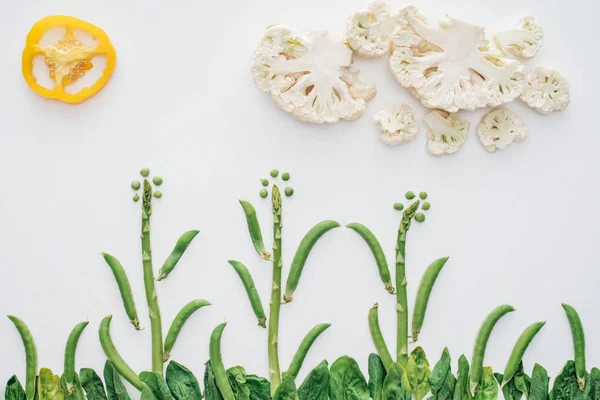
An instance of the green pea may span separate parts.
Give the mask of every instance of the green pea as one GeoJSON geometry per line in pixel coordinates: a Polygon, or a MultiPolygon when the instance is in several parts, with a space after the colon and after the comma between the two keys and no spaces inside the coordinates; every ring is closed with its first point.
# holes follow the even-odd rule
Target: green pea
{"type": "Polygon", "coordinates": [[[415,220],[420,223],[424,222],[425,220],[425,215],[422,213],[417,213],[415,216],[415,220]]]}
{"type": "Polygon", "coordinates": [[[144,177],[148,177],[150,172],[149,168],[142,168],[140,171],[141,176],[144,177]]]}
{"type": "Polygon", "coordinates": [[[274,169],[270,171],[270,176],[274,178],[275,178],[279,175],[279,171],[276,169],[274,169]]]}
{"type": "Polygon", "coordinates": [[[268,191],[265,189],[261,189],[263,190],[260,190],[259,194],[261,198],[266,198],[268,195],[268,191]]]}
{"type": "Polygon", "coordinates": [[[163,182],[163,178],[159,176],[154,176],[152,180],[153,182],[156,186],[160,186],[163,182]]]}
{"type": "Polygon", "coordinates": [[[266,179],[261,179],[261,182],[262,186],[267,187],[269,185],[269,181],[266,179]]]}
{"type": "Polygon", "coordinates": [[[141,185],[142,184],[138,181],[136,180],[131,182],[131,188],[134,190],[136,190],[140,189],[141,185]]]}
{"type": "Polygon", "coordinates": [[[161,191],[155,191],[157,192],[153,192],[155,193],[153,194],[155,198],[159,199],[162,198],[163,195],[161,191]]]}
{"type": "Polygon", "coordinates": [[[136,202],[139,200],[139,195],[137,194],[136,193],[133,197],[133,201],[136,202]]]}
{"type": "Polygon", "coordinates": [[[402,203],[394,203],[393,208],[395,209],[393,210],[402,211],[404,208],[404,204],[402,203]]]}
{"type": "Polygon", "coordinates": [[[428,195],[426,192],[420,192],[420,194],[419,195],[422,200],[423,200],[427,199],[428,195]]]}
{"type": "Polygon", "coordinates": [[[282,175],[282,180],[284,181],[288,181],[290,178],[290,173],[286,172],[285,171],[282,175]]]}
{"type": "Polygon", "coordinates": [[[291,187],[286,187],[284,190],[284,192],[287,197],[291,197],[294,193],[294,189],[291,187]]]}
{"type": "Polygon", "coordinates": [[[406,199],[411,200],[415,198],[415,194],[411,191],[407,191],[405,195],[406,199]]]}
{"type": "Polygon", "coordinates": [[[422,205],[422,209],[426,211],[430,209],[431,206],[429,202],[424,202],[422,205]]]}

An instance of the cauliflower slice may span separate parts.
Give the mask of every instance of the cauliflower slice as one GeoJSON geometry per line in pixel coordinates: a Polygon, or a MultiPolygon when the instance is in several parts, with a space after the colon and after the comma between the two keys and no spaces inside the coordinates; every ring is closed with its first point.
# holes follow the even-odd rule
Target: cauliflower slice
{"type": "Polygon", "coordinates": [[[380,139],[389,145],[399,145],[407,143],[416,137],[419,131],[419,127],[415,119],[411,108],[407,104],[390,105],[375,115],[375,121],[381,130],[380,139]]]}
{"type": "Polygon", "coordinates": [[[498,46],[509,51],[517,56],[525,58],[531,58],[535,56],[541,47],[543,42],[543,28],[532,16],[524,16],[520,22],[516,29],[509,30],[495,34],[494,39],[498,46]]]}
{"type": "Polygon", "coordinates": [[[412,89],[426,107],[442,109],[449,112],[455,112],[461,109],[473,110],[479,107],[495,106],[512,101],[519,96],[523,88],[523,67],[518,61],[509,59],[498,49],[486,40],[483,28],[459,20],[451,19],[441,20],[439,29],[432,28],[413,5],[401,10],[393,36],[395,49],[390,58],[390,67],[395,78],[402,86],[412,89]]]}
{"type": "Polygon", "coordinates": [[[363,57],[378,57],[382,56],[390,51],[392,41],[391,37],[395,24],[395,18],[388,3],[381,0],[374,0],[368,6],[368,10],[353,13],[349,19],[347,25],[346,36],[350,47],[363,57]]]}
{"type": "Polygon", "coordinates": [[[304,34],[283,25],[276,25],[267,29],[255,53],[252,65],[253,78],[257,86],[262,90],[270,93],[272,98],[281,109],[292,114],[296,119],[313,123],[336,122],[341,119],[352,120],[362,115],[366,108],[366,103],[373,95],[373,89],[358,80],[358,71],[350,73],[349,68],[352,63],[352,51],[345,43],[342,37],[321,28],[304,34]]]}
{"type": "Polygon", "coordinates": [[[428,128],[428,149],[430,153],[436,156],[455,153],[466,141],[470,124],[468,120],[457,120],[457,114],[447,112],[440,110],[433,110],[425,116],[424,121],[428,128]]]}
{"type": "Polygon", "coordinates": [[[567,107],[570,101],[570,85],[567,79],[557,70],[549,67],[539,66],[526,74],[524,90],[520,97],[521,100],[541,114],[547,115],[555,111],[560,111],[567,107]]]}
{"type": "Polygon", "coordinates": [[[527,138],[527,129],[522,119],[513,112],[507,109],[501,108],[492,111],[484,116],[478,127],[478,134],[483,145],[488,152],[494,152],[498,149],[503,149],[513,142],[521,142],[527,138]]]}

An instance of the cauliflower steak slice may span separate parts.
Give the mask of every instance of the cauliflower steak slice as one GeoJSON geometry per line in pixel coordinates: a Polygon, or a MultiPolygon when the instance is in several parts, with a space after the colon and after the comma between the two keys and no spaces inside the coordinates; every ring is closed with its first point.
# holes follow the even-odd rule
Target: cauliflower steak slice
{"type": "Polygon", "coordinates": [[[541,114],[547,115],[555,111],[560,111],[566,108],[570,101],[570,85],[566,77],[556,69],[542,66],[538,66],[526,74],[524,90],[520,97],[521,100],[541,114]]]}
{"type": "Polygon", "coordinates": [[[509,30],[495,34],[494,39],[498,46],[509,51],[517,56],[525,58],[531,58],[535,56],[543,44],[543,28],[532,16],[524,16],[521,20],[516,29],[509,30]]]}
{"type": "Polygon", "coordinates": [[[368,10],[355,12],[350,17],[347,24],[346,36],[350,47],[363,57],[380,57],[389,52],[391,47],[392,42],[391,35],[394,29],[396,20],[389,4],[381,0],[375,0],[368,4],[368,10]]]}

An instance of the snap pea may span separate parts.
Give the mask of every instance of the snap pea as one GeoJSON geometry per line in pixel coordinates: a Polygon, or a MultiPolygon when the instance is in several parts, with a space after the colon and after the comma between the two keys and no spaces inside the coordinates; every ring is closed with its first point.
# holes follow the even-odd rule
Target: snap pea
{"type": "Polygon", "coordinates": [[[118,286],[126,313],[132,324],[136,330],[140,330],[140,325],[132,292],[128,278],[126,273],[120,262],[113,256],[107,253],[103,253],[101,254],[112,271],[118,286]]]}
{"type": "Polygon", "coordinates": [[[248,202],[243,200],[239,200],[245,214],[247,222],[248,230],[255,249],[262,258],[266,260],[270,259],[271,255],[270,253],[266,251],[263,240],[260,226],[256,215],[256,211],[252,205],[248,202]]]}
{"type": "Polygon", "coordinates": [[[380,357],[386,371],[392,366],[393,360],[386,344],[382,333],[380,327],[378,319],[378,304],[376,303],[370,310],[368,315],[368,319],[371,336],[376,349],[379,356],[380,357]]]}
{"type": "Polygon", "coordinates": [[[181,235],[181,237],[177,241],[171,253],[165,261],[163,265],[159,270],[159,275],[157,280],[160,281],[168,277],[168,276],[173,270],[184,253],[192,241],[196,236],[200,232],[197,230],[190,230],[181,235]]]}
{"type": "Polygon", "coordinates": [[[36,389],[37,359],[37,352],[35,343],[31,332],[25,323],[20,319],[14,316],[9,315],[8,317],[14,324],[22,340],[24,346],[26,358],[26,396],[27,400],[33,400],[35,395],[36,389]]]}
{"type": "Polygon", "coordinates": [[[420,331],[423,325],[426,312],[431,292],[438,276],[448,259],[448,257],[443,257],[432,262],[423,275],[416,297],[412,320],[412,338],[413,342],[417,342],[420,331]]]}
{"type": "Polygon", "coordinates": [[[210,348],[209,346],[210,361],[218,388],[224,400],[235,400],[234,394],[229,382],[227,374],[222,361],[221,350],[220,344],[222,333],[227,323],[222,323],[215,328],[212,333],[210,339],[210,348]]]}
{"type": "Polygon", "coordinates": [[[77,344],[80,337],[89,322],[87,320],[76,325],[71,332],[66,343],[64,361],[64,369],[63,376],[65,381],[68,394],[72,394],[75,390],[75,359],[77,344]]]}
{"type": "Polygon", "coordinates": [[[515,375],[519,367],[519,365],[527,348],[533,339],[546,323],[545,321],[541,322],[537,322],[532,324],[526,328],[517,340],[514,346],[506,366],[503,376],[503,380],[501,385],[502,389],[515,375]]]}
{"type": "Polygon", "coordinates": [[[300,370],[309,350],[317,338],[327,329],[332,325],[328,323],[324,323],[316,326],[310,330],[300,343],[299,347],[294,356],[286,373],[296,378],[300,370]]]}
{"type": "Polygon", "coordinates": [[[305,235],[300,244],[293,259],[286,285],[286,291],[283,297],[284,301],[288,302],[292,301],[292,297],[293,293],[297,287],[306,261],[315,243],[326,233],[331,230],[341,226],[338,222],[329,220],[320,222],[316,225],[305,235]]]}
{"type": "Polygon", "coordinates": [[[163,361],[166,362],[169,358],[172,350],[179,334],[183,326],[188,319],[194,312],[203,307],[212,305],[211,303],[202,299],[195,299],[184,305],[174,319],[170,327],[167,335],[165,339],[163,355],[163,361]]]}
{"type": "Polygon", "coordinates": [[[386,289],[390,294],[394,294],[395,290],[392,283],[390,272],[386,258],[381,245],[374,234],[365,226],[359,223],[354,222],[346,225],[346,227],[352,229],[362,237],[369,247],[376,261],[380,277],[384,284],[386,289]]]}
{"type": "Polygon", "coordinates": [[[258,325],[266,329],[266,318],[262,303],[259,295],[254,283],[254,281],[248,269],[240,262],[233,260],[229,260],[228,263],[234,268],[241,280],[248,296],[251,306],[258,320],[258,325]]]}
{"type": "Polygon", "coordinates": [[[582,391],[585,388],[587,371],[586,369],[585,346],[585,338],[582,324],[579,316],[576,310],[572,306],[563,303],[562,306],[567,316],[572,334],[574,349],[574,355],[576,374],[579,386],[582,391]]]}

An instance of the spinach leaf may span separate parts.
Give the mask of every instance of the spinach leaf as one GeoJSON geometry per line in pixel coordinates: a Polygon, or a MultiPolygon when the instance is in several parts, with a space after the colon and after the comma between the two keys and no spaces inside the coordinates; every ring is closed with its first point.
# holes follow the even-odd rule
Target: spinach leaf
{"type": "Polygon", "coordinates": [[[157,400],[152,391],[147,385],[142,391],[141,395],[140,400],[157,400]]]}
{"type": "Polygon", "coordinates": [[[171,361],[166,368],[166,383],[173,397],[177,400],[201,400],[202,398],[201,390],[197,379],[189,369],[182,365],[174,361],[171,361]]]}
{"type": "Polygon", "coordinates": [[[560,374],[555,379],[552,390],[549,397],[553,400],[572,400],[579,390],[575,368],[575,364],[574,361],[570,360],[566,364],[560,374]]]}
{"type": "Polygon", "coordinates": [[[226,372],[236,400],[250,400],[250,391],[246,384],[246,373],[243,367],[235,366],[236,367],[229,368],[226,372]]]}
{"type": "Polygon", "coordinates": [[[492,368],[490,367],[484,367],[482,372],[482,376],[477,389],[475,396],[475,400],[497,400],[499,391],[498,384],[495,379],[492,368]]]}
{"type": "Polygon", "coordinates": [[[277,389],[273,397],[273,400],[297,400],[299,399],[293,376],[290,375],[285,378],[277,389]]]}
{"type": "MultiPolygon", "coordinates": [[[[440,359],[435,365],[433,370],[428,379],[432,394],[435,396],[437,392],[441,389],[447,376],[451,366],[451,358],[447,347],[444,349],[440,359]]],[[[451,389],[454,391],[454,388],[451,389]]]]}
{"type": "Polygon", "coordinates": [[[383,400],[412,400],[412,394],[406,371],[397,363],[393,363],[389,369],[387,375],[384,380],[382,392],[382,396],[383,400]]]}
{"type": "Polygon", "coordinates": [[[547,372],[545,368],[538,364],[535,364],[533,370],[531,379],[531,383],[528,400],[549,400],[549,377],[547,372]]]}
{"type": "Polygon", "coordinates": [[[81,385],[85,391],[86,396],[88,400],[107,400],[107,397],[102,380],[95,371],[89,368],[82,368],[80,371],[80,381],[81,385]]]}
{"type": "Polygon", "coordinates": [[[46,368],[42,368],[39,373],[38,380],[38,394],[40,399],[47,400],[64,400],[64,392],[62,388],[60,383],[61,379],[58,375],[54,375],[51,370],[46,368]]]}
{"type": "Polygon", "coordinates": [[[270,384],[267,379],[250,374],[246,376],[246,384],[250,392],[250,400],[271,400],[270,388],[270,384]]]}
{"type": "Polygon", "coordinates": [[[469,383],[469,373],[470,369],[468,359],[462,354],[458,361],[458,369],[457,380],[453,396],[453,400],[469,400],[471,399],[469,383]]]}
{"type": "Polygon", "coordinates": [[[422,400],[429,391],[430,389],[428,379],[431,373],[428,360],[422,347],[417,347],[412,352],[407,362],[406,371],[411,389],[417,400],[422,400]]]}
{"type": "Polygon", "coordinates": [[[127,392],[125,387],[122,382],[118,373],[111,362],[107,359],[103,372],[104,378],[106,386],[108,400],[131,400],[127,392]]]}
{"type": "Polygon", "coordinates": [[[531,379],[523,370],[522,362],[519,368],[513,379],[516,389],[523,393],[528,399],[531,385],[531,379]]]}
{"type": "Polygon", "coordinates": [[[204,394],[206,400],[223,400],[222,396],[218,387],[215,379],[214,372],[210,363],[208,360],[205,365],[204,384],[205,391],[204,394]]]}
{"type": "Polygon", "coordinates": [[[328,400],[329,394],[329,385],[330,375],[327,361],[324,360],[311,371],[298,389],[298,396],[300,400],[328,400]]]}
{"type": "MultiPolygon", "coordinates": [[[[527,397],[529,392],[530,380],[528,376],[524,374],[522,361],[519,365],[514,377],[501,388],[504,396],[505,400],[520,400],[524,393],[527,397]]],[[[503,374],[495,373],[494,375],[498,383],[502,385],[503,379],[503,374]]]]}
{"type": "Polygon", "coordinates": [[[592,400],[600,400],[600,369],[596,368],[592,368],[592,369],[589,375],[587,384],[590,388],[589,399],[592,400]]]}
{"type": "Polygon", "coordinates": [[[379,356],[374,353],[370,353],[368,360],[368,369],[369,379],[368,384],[369,392],[371,399],[376,400],[382,400],[382,392],[383,382],[387,373],[386,372],[383,364],[379,356]]]}
{"type": "Polygon", "coordinates": [[[331,400],[369,400],[369,393],[367,383],[356,361],[348,356],[342,356],[331,365],[330,375],[329,394],[331,400]]]}
{"type": "Polygon", "coordinates": [[[147,371],[143,371],[139,376],[140,380],[145,383],[152,393],[157,400],[172,400],[171,392],[164,379],[160,374],[153,372],[147,371]]]}
{"type": "Polygon", "coordinates": [[[446,378],[445,378],[441,388],[434,395],[435,399],[440,400],[452,400],[456,384],[456,379],[450,370],[448,370],[446,378]]]}
{"type": "Polygon", "coordinates": [[[8,380],[5,391],[5,400],[26,400],[26,394],[23,388],[15,374],[8,380]]]}

